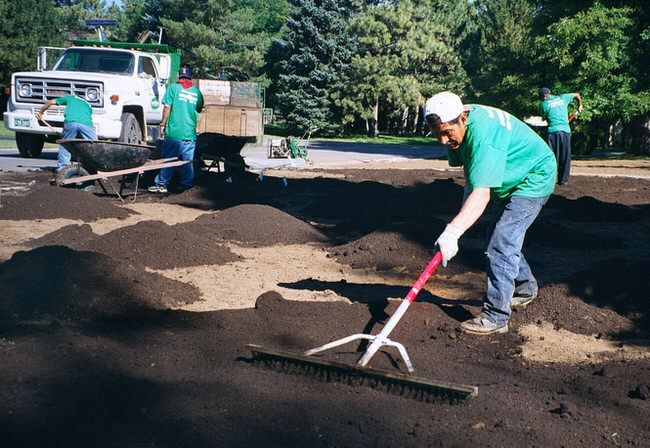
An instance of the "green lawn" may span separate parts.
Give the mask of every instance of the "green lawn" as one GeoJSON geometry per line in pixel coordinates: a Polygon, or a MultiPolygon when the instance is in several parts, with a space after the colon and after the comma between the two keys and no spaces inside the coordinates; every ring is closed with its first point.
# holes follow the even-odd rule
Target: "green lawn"
{"type": "Polygon", "coordinates": [[[0,136],[7,137],[12,137],[14,136],[14,132],[6,129],[3,121],[0,121],[0,136]]]}
{"type": "Polygon", "coordinates": [[[436,139],[431,137],[417,136],[405,136],[381,135],[377,138],[369,137],[365,135],[354,135],[341,138],[323,138],[319,140],[326,140],[372,144],[392,144],[415,145],[439,145],[436,139]]]}
{"type": "Polygon", "coordinates": [[[16,144],[14,138],[14,132],[6,129],[3,121],[0,121],[0,137],[11,137],[11,141],[5,138],[0,139],[0,149],[7,149],[16,148],[16,144]]]}
{"type": "MultiPolygon", "coordinates": [[[[368,137],[364,134],[355,134],[338,138],[321,137],[317,131],[312,135],[312,139],[316,139],[326,141],[334,141],[360,143],[373,144],[392,144],[415,145],[438,145],[437,140],[431,137],[414,136],[381,135],[377,138],[368,137]]],[[[264,126],[265,138],[282,138],[288,136],[288,132],[282,123],[278,124],[268,124],[264,126]]],[[[302,135],[294,135],[294,137],[302,137],[302,135]]]]}
{"type": "MultiPolygon", "coordinates": [[[[11,137],[11,140],[4,139],[0,139],[0,149],[11,149],[17,147],[15,141],[14,136],[14,132],[6,129],[3,121],[0,121],[0,137],[11,137]]],[[[52,143],[45,143],[44,148],[57,148],[59,145],[52,143]]]]}

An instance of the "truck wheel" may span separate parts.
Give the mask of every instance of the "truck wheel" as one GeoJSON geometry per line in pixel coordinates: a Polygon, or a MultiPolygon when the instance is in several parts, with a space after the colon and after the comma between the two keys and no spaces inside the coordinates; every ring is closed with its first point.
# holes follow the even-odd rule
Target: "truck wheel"
{"type": "Polygon", "coordinates": [[[142,139],[142,134],[140,125],[138,121],[132,113],[126,112],[121,114],[121,120],[122,124],[120,136],[118,141],[123,143],[140,144],[142,139]]]}
{"type": "Polygon", "coordinates": [[[90,193],[93,189],[94,181],[75,182],[64,184],[63,181],[89,175],[88,171],[75,162],[62,168],[57,174],[55,180],[56,185],[69,188],[76,188],[90,193]]]}
{"type": "Polygon", "coordinates": [[[16,142],[20,155],[25,158],[35,158],[41,155],[45,140],[44,136],[39,134],[16,132],[15,137],[16,142]]]}

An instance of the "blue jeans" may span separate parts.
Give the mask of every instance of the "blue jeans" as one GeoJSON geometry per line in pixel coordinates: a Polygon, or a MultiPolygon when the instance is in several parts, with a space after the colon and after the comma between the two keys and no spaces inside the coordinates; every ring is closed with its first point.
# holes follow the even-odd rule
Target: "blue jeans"
{"type": "MultiPolygon", "coordinates": [[[[180,160],[188,160],[193,161],[196,142],[192,140],[185,140],[164,138],[162,148],[162,158],[179,157],[180,160]]],[[[183,188],[192,188],[194,175],[193,162],[179,166],[180,176],[180,180],[179,185],[183,188]]],[[[167,186],[171,180],[176,167],[162,168],[155,179],[155,184],[160,185],[167,186]]]]}
{"type": "Polygon", "coordinates": [[[486,251],[487,261],[487,285],[482,314],[494,323],[506,323],[509,319],[511,314],[510,301],[514,293],[525,295],[536,295],[538,286],[529,266],[521,252],[526,231],[534,221],[549,197],[537,198],[532,198],[520,196],[512,196],[506,203],[495,203],[488,231],[488,242],[486,251]]]}
{"type": "MultiPolygon", "coordinates": [[[[97,140],[97,136],[94,128],[78,122],[64,122],[64,123],[61,135],[63,139],[72,139],[81,138],[91,140],[97,140]]],[[[71,154],[62,146],[60,146],[58,151],[57,166],[56,170],[57,172],[62,168],[70,164],[71,162],[71,154]]]]}

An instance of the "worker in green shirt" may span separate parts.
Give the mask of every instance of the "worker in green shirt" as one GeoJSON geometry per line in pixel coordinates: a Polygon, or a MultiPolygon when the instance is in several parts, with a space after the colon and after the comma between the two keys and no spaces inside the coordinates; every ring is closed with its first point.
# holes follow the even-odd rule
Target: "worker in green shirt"
{"type": "Polygon", "coordinates": [[[450,92],[441,92],[429,99],[424,106],[424,116],[431,132],[446,148],[450,166],[463,166],[466,178],[466,194],[461,208],[436,241],[436,245],[442,255],[443,266],[458,253],[458,239],[479,219],[490,202],[492,206],[492,215],[488,230],[486,269],[487,285],[481,315],[461,323],[460,330],[476,334],[506,333],[512,306],[525,306],[537,296],[538,285],[522,253],[522,248],[526,231],[536,218],[554,189],[556,176],[556,161],[548,146],[532,129],[509,113],[493,107],[478,105],[464,105],[458,96],[450,92]]]}
{"type": "MultiPolygon", "coordinates": [[[[162,100],[164,107],[161,127],[164,137],[162,148],[162,158],[177,157],[181,160],[193,161],[200,117],[204,102],[201,91],[191,81],[191,71],[189,67],[181,67],[178,76],[178,82],[169,86],[164,95],[162,100]]],[[[149,192],[167,193],[169,184],[174,173],[175,167],[161,169],[155,179],[155,185],[148,188],[149,192]]],[[[180,177],[179,186],[181,190],[185,190],[193,186],[194,174],[193,163],[188,163],[179,167],[180,177]]]]}
{"type": "Polygon", "coordinates": [[[581,97],[579,93],[573,93],[556,95],[552,95],[550,88],[544,87],[539,90],[539,95],[542,102],[540,106],[541,114],[543,120],[547,121],[548,125],[547,143],[555,155],[558,166],[558,173],[557,184],[564,185],[568,183],[570,173],[571,153],[571,144],[570,142],[571,130],[569,126],[568,110],[568,105],[574,100],[578,101],[577,113],[581,113],[583,109],[581,97]]]}
{"type": "MultiPolygon", "coordinates": [[[[44,112],[50,107],[54,105],[65,106],[64,117],[64,121],[61,135],[63,139],[72,139],[81,138],[91,140],[96,140],[97,138],[92,119],[92,109],[89,103],[79,97],[72,95],[68,95],[59,98],[48,100],[35,115],[37,119],[41,120],[44,112]]],[[[58,151],[57,166],[56,170],[57,172],[71,163],[71,154],[61,145],[58,151]]]]}

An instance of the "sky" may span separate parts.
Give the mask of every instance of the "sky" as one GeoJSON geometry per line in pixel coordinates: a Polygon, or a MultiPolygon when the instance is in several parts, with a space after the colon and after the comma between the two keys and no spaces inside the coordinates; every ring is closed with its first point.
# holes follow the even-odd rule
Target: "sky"
{"type": "Polygon", "coordinates": [[[121,0],[104,0],[106,1],[106,5],[109,7],[113,4],[115,4],[120,7],[122,7],[123,1],[121,0]]]}

